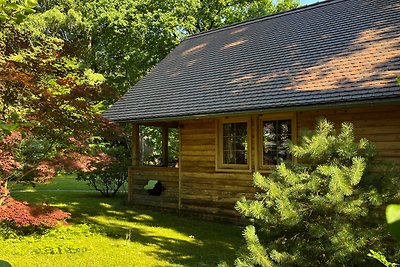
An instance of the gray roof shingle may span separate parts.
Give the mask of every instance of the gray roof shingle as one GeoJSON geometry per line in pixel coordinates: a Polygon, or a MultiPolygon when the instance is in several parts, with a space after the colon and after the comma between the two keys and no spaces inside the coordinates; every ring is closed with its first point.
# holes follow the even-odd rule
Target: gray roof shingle
{"type": "Polygon", "coordinates": [[[400,98],[400,88],[396,82],[396,77],[400,75],[400,0],[332,0],[282,13],[265,17],[188,37],[178,46],[147,75],[131,89],[103,115],[113,121],[138,121],[186,117],[215,114],[226,114],[247,111],[290,108],[303,106],[400,98]]]}

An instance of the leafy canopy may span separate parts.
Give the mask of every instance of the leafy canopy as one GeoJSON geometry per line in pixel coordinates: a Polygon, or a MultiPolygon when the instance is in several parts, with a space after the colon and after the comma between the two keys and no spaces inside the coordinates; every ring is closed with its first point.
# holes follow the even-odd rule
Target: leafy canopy
{"type": "MultiPolygon", "coordinates": [[[[92,161],[109,161],[110,157],[96,152],[89,146],[107,138],[112,140],[118,137],[117,127],[103,119],[101,115],[111,102],[115,101],[117,94],[112,88],[106,85],[104,76],[94,71],[69,52],[63,39],[53,36],[47,31],[37,27],[41,14],[36,12],[17,22],[11,19],[1,23],[0,36],[0,187],[7,187],[8,181],[45,181],[53,176],[58,169],[88,169],[88,163],[92,161]]],[[[33,5],[33,2],[15,3],[8,1],[1,7],[10,17],[21,11],[21,5],[33,5]]],[[[5,192],[0,198],[4,198],[5,192]]]]}
{"type": "Polygon", "coordinates": [[[90,68],[106,77],[108,84],[116,88],[123,93],[138,81],[188,35],[260,16],[279,12],[299,6],[298,0],[280,0],[276,3],[270,0],[236,0],[232,1],[220,0],[208,0],[204,1],[196,0],[183,1],[171,0],[152,1],[148,0],[96,0],[90,1],[74,0],[62,1],[41,1],[37,13],[32,19],[32,24],[40,31],[63,40],[69,53],[73,54],[87,64],[90,68]]]}

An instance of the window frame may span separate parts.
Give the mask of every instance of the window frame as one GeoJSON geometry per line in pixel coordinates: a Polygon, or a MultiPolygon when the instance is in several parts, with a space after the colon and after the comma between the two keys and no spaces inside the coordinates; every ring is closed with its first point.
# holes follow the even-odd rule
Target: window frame
{"type": "MultiPolygon", "coordinates": [[[[255,165],[256,171],[265,171],[270,172],[277,166],[272,164],[264,164],[263,157],[263,121],[267,121],[269,120],[273,121],[284,120],[291,120],[291,132],[292,142],[295,143],[297,142],[297,118],[296,113],[281,113],[277,114],[268,114],[260,115],[258,121],[257,126],[258,126],[256,138],[256,163],[255,165]]],[[[290,160],[295,161],[293,154],[290,160]]]]}
{"type": "Polygon", "coordinates": [[[216,120],[216,167],[216,171],[224,172],[228,171],[229,172],[251,172],[252,158],[252,138],[251,126],[252,122],[251,117],[227,117],[220,119],[216,120]],[[230,123],[243,123],[244,121],[247,125],[247,164],[223,164],[223,124],[230,123]]]}
{"type": "Polygon", "coordinates": [[[138,151],[139,159],[138,166],[145,168],[179,168],[180,156],[181,139],[180,132],[181,134],[180,126],[171,124],[165,125],[159,124],[161,125],[155,125],[151,124],[147,125],[143,124],[139,126],[139,133],[138,140],[139,146],[138,144],[139,153],[138,151]],[[146,164],[144,162],[144,155],[142,149],[143,136],[141,134],[141,127],[152,127],[159,128],[161,136],[161,145],[160,164],[156,165],[146,164]],[[175,166],[171,166],[169,165],[170,143],[169,132],[170,134],[170,129],[178,129],[178,157],[175,166]]]}

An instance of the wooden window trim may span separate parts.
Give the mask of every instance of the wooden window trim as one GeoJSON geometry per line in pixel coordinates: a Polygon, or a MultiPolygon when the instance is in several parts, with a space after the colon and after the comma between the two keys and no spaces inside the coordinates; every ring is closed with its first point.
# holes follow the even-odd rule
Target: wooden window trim
{"type": "MultiPolygon", "coordinates": [[[[255,170],[261,172],[265,172],[270,173],[274,169],[276,165],[264,165],[263,162],[263,146],[262,148],[263,140],[263,121],[268,120],[291,120],[292,131],[291,132],[292,138],[292,142],[297,143],[297,113],[281,113],[279,114],[270,114],[260,115],[258,119],[255,149],[256,159],[255,170]]],[[[292,155],[292,160],[295,161],[295,159],[292,155]]]]}
{"type": "Polygon", "coordinates": [[[251,166],[252,158],[252,152],[251,148],[252,144],[251,139],[252,134],[251,129],[252,128],[251,124],[252,122],[251,117],[230,117],[216,120],[216,125],[215,123],[216,131],[216,162],[215,166],[217,172],[245,172],[247,173],[252,171],[251,166]],[[223,164],[223,123],[239,123],[241,122],[247,122],[247,145],[248,143],[247,156],[248,154],[247,164],[223,164]]]}

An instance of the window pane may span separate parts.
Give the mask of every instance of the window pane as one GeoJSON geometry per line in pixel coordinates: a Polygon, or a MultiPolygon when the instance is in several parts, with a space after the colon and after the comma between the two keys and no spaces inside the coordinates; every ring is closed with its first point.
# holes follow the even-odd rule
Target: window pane
{"type": "Polygon", "coordinates": [[[238,137],[237,136],[234,140],[234,145],[235,145],[234,149],[237,150],[246,150],[247,144],[247,134],[246,136],[238,137]]]}
{"type": "Polygon", "coordinates": [[[233,153],[235,152],[232,150],[224,150],[224,164],[235,164],[235,158],[233,153]]]}
{"type": "Polygon", "coordinates": [[[279,134],[291,134],[291,121],[289,120],[286,120],[282,121],[278,121],[279,134]]]}
{"type": "Polygon", "coordinates": [[[291,120],[278,120],[274,121],[263,121],[263,158],[262,160],[264,165],[276,165],[281,161],[290,159],[290,155],[288,147],[287,142],[292,139],[291,132],[291,120]]]}
{"type": "Polygon", "coordinates": [[[140,159],[141,165],[145,165],[160,166],[162,165],[162,131],[160,127],[146,126],[140,126],[140,159]]]}
{"type": "Polygon", "coordinates": [[[238,123],[223,123],[223,164],[247,164],[247,151],[248,147],[247,140],[247,122],[242,122],[238,123]]]}
{"type": "Polygon", "coordinates": [[[247,164],[247,161],[246,156],[247,158],[246,151],[244,150],[242,151],[236,151],[236,157],[235,161],[236,159],[236,164],[247,164]]]}
{"type": "Polygon", "coordinates": [[[169,128],[168,131],[168,167],[178,167],[179,159],[179,128],[169,128]]]}
{"type": "Polygon", "coordinates": [[[140,126],[140,137],[139,141],[140,155],[140,165],[161,166],[178,167],[179,157],[179,128],[168,128],[168,155],[167,162],[163,163],[163,145],[162,128],[153,126],[140,126]]]}
{"type": "Polygon", "coordinates": [[[230,136],[232,132],[232,124],[223,124],[223,136],[230,136]]]}

